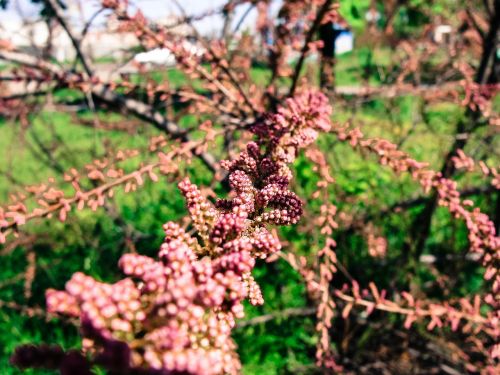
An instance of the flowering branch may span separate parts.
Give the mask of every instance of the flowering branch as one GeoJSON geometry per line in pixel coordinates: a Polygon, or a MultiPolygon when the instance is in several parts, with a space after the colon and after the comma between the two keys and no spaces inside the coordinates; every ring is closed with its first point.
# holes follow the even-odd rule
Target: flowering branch
{"type": "MultiPolygon", "coordinates": [[[[17,231],[19,227],[34,219],[56,215],[60,221],[65,221],[70,211],[74,205],[80,210],[87,206],[94,211],[105,204],[106,198],[111,198],[116,188],[122,185],[127,193],[144,184],[144,179],[148,178],[154,182],[159,181],[156,172],[164,175],[177,171],[176,161],[181,158],[195,154],[198,149],[204,145],[205,141],[199,141],[172,147],[170,151],[165,153],[160,150],[168,144],[163,136],[152,138],[148,149],[158,160],[141,165],[133,171],[126,173],[120,168],[112,163],[109,159],[97,160],[86,166],[86,176],[90,181],[102,183],[91,189],[85,190],[81,185],[81,174],[73,168],[64,175],[65,182],[70,183],[74,190],[73,194],[68,196],[63,191],[49,183],[38,186],[27,187],[25,193],[21,194],[5,208],[0,207],[0,243],[4,243],[8,235],[17,231]],[[25,200],[32,195],[38,206],[30,210],[25,200]]],[[[140,155],[137,150],[118,151],[115,157],[116,161],[120,162],[140,155]]]]}
{"type": "MultiPolygon", "coordinates": [[[[197,236],[192,236],[174,222],[164,224],[165,240],[160,249],[157,260],[137,254],[124,254],[118,264],[127,277],[113,284],[102,283],[77,272],[66,285],[65,291],[47,290],[47,311],[79,318],[82,326],[83,348],[93,363],[117,372],[158,371],[177,373],[204,374],[238,373],[240,366],[230,334],[235,325],[235,319],[243,317],[243,300],[248,298],[252,304],[258,305],[264,302],[260,289],[251,274],[256,258],[263,259],[280,250],[280,241],[266,228],[270,225],[291,225],[298,221],[302,212],[302,201],[287,188],[292,174],[287,164],[293,161],[299,149],[313,142],[319,130],[328,130],[330,109],[324,96],[313,92],[307,92],[287,101],[285,106],[251,130],[259,136],[256,142],[251,142],[236,160],[222,162],[222,166],[228,170],[232,193],[228,199],[218,199],[215,206],[205,198],[196,186],[186,179],[179,183],[179,188],[186,199],[188,210],[197,236]]],[[[18,349],[12,362],[21,367],[46,364],[38,360],[43,350],[27,346],[18,349]]],[[[74,368],[81,366],[80,361],[67,361],[67,354],[58,356],[50,368],[74,368]]]]}

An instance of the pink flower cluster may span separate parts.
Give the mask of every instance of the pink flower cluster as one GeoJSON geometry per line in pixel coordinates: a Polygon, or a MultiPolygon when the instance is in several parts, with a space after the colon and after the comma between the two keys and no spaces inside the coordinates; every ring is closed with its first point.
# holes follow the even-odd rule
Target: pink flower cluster
{"type": "Polygon", "coordinates": [[[253,131],[262,139],[268,139],[273,146],[273,154],[274,160],[288,164],[293,162],[299,149],[307,146],[314,142],[318,135],[318,131],[327,132],[331,129],[331,118],[332,109],[328,102],[328,98],[324,95],[311,90],[307,90],[292,98],[288,98],[285,102],[285,106],[279,108],[276,114],[269,115],[265,122],[254,127],[253,131]]]}
{"type": "MultiPolygon", "coordinates": [[[[236,373],[239,367],[230,334],[235,318],[241,316],[242,310],[241,302],[248,293],[241,279],[243,273],[251,269],[254,260],[225,256],[225,262],[212,262],[207,258],[198,260],[191,246],[196,241],[175,224],[169,222],[165,227],[167,236],[159,252],[159,260],[135,254],[124,254],[120,260],[120,268],[129,277],[114,284],[101,283],[80,273],[75,274],[67,284],[65,291],[47,291],[47,306],[49,311],[80,317],[83,326],[84,348],[99,359],[107,352],[116,340],[127,344],[129,352],[126,356],[128,363],[120,363],[122,367],[160,369],[198,374],[236,373]]],[[[118,362],[113,358],[107,358],[106,366],[118,362]]]]}
{"type": "Polygon", "coordinates": [[[387,239],[380,235],[379,236],[378,230],[372,223],[368,223],[363,229],[362,233],[366,240],[368,248],[368,252],[370,256],[374,257],[383,258],[386,256],[387,250],[387,239]]]}
{"type": "Polygon", "coordinates": [[[481,173],[484,177],[491,176],[491,185],[497,189],[500,189],[500,176],[499,172],[497,168],[488,166],[484,161],[479,161],[477,164],[474,159],[464,153],[463,150],[459,149],[456,155],[452,157],[452,161],[456,169],[463,170],[470,172],[476,171],[481,173]]]}
{"type": "MultiPolygon", "coordinates": [[[[250,219],[253,227],[257,228],[259,232],[263,232],[263,227],[258,227],[257,224],[268,223],[280,225],[286,225],[295,224],[299,219],[302,212],[302,203],[296,195],[287,188],[289,182],[288,169],[283,176],[285,163],[276,162],[268,156],[261,155],[258,143],[251,142],[247,147],[247,151],[242,153],[237,160],[223,163],[223,167],[230,171],[229,179],[231,187],[236,194],[232,200],[221,200],[217,202],[218,207],[226,211],[222,218],[224,220],[231,218],[236,215],[243,220],[250,219]]],[[[259,242],[268,237],[267,233],[260,233],[259,242]]]]}
{"type": "MultiPolygon", "coordinates": [[[[295,156],[298,148],[308,144],[316,137],[316,129],[328,129],[326,119],[330,112],[325,99],[322,95],[309,92],[287,102],[287,106],[258,127],[260,134],[258,142],[250,142],[237,159],[220,163],[229,171],[229,182],[232,192],[228,199],[220,199],[213,205],[187,177],[178,185],[185,198],[195,234],[191,235],[175,223],[169,222],[164,225],[166,236],[156,259],[136,254],[126,254],[121,257],[119,266],[127,277],[113,284],[104,283],[78,272],[66,283],[65,291],[47,290],[47,311],[80,319],[82,325],[83,349],[92,362],[119,373],[142,373],[147,370],[169,373],[204,374],[239,373],[240,365],[230,334],[236,319],[243,316],[243,300],[247,298],[255,306],[264,302],[261,291],[251,274],[256,258],[263,259],[281,249],[280,241],[266,228],[266,224],[287,225],[297,223],[302,213],[302,202],[288,187],[290,176],[286,163],[294,159],[282,156],[282,149],[295,156]]],[[[25,366],[23,360],[39,363],[31,347],[17,352],[16,365],[25,366]]],[[[67,357],[58,355],[62,360],[67,357]]]]}
{"type": "MultiPolygon", "coordinates": [[[[280,250],[280,242],[259,223],[267,222],[285,224],[296,222],[301,214],[301,201],[284,188],[289,181],[271,173],[278,169],[270,159],[261,158],[256,143],[251,143],[238,160],[224,163],[231,171],[230,182],[236,196],[229,200],[220,201],[217,210],[187,178],[178,185],[186,198],[192,220],[203,246],[175,223],[164,224],[166,238],[159,252],[159,260],[136,254],[124,254],[118,263],[128,278],[113,284],[102,283],[77,272],[67,284],[65,291],[48,290],[47,295],[47,307],[50,312],[79,317],[84,328],[84,347],[102,361],[103,353],[112,352],[108,347],[117,341],[127,343],[128,355],[119,354],[118,358],[127,358],[129,368],[150,368],[201,374],[235,373],[239,370],[239,364],[230,335],[235,319],[243,316],[242,300],[249,297],[251,303],[260,304],[264,302],[260,289],[250,273],[255,264],[254,258],[264,258],[269,254],[280,250]],[[253,179],[241,169],[249,170],[255,165],[253,179]],[[254,184],[264,184],[260,191],[254,184]],[[271,206],[270,212],[263,210],[271,206]]],[[[105,366],[118,362],[115,354],[106,356],[105,366]]]]}

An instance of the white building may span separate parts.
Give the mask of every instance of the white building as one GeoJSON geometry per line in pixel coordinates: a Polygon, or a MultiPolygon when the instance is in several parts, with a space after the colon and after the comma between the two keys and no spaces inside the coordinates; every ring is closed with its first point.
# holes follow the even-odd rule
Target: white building
{"type": "MultiPolygon", "coordinates": [[[[24,22],[20,20],[13,20],[1,23],[0,30],[0,39],[6,40],[16,49],[25,51],[29,53],[38,54],[49,46],[51,53],[55,59],[61,62],[74,59],[76,55],[75,51],[70,39],[61,26],[57,24],[53,26],[50,32],[48,26],[44,21],[30,22],[24,22]]],[[[104,30],[92,30],[87,33],[82,44],[82,49],[84,53],[95,59],[105,57],[122,58],[125,52],[134,47],[139,45],[139,41],[133,33],[104,30]]]]}

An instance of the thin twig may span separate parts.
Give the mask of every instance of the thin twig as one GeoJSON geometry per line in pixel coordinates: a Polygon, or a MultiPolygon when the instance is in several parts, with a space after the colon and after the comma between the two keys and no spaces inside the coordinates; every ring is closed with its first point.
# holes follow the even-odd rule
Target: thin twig
{"type": "Polygon", "coordinates": [[[265,323],[273,320],[280,319],[287,319],[293,317],[299,317],[315,315],[316,311],[316,307],[303,307],[301,308],[290,308],[270,314],[263,315],[247,320],[238,322],[236,326],[237,329],[249,326],[252,326],[265,323]]]}

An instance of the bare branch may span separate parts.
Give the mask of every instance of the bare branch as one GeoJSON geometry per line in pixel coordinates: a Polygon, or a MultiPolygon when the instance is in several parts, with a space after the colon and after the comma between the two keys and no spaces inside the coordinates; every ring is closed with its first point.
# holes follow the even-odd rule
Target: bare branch
{"type": "MultiPolygon", "coordinates": [[[[97,98],[110,104],[116,105],[137,117],[151,124],[158,129],[164,131],[173,138],[181,139],[184,142],[189,142],[191,137],[176,124],[166,119],[161,113],[156,111],[150,106],[144,103],[134,99],[128,98],[113,91],[108,85],[101,83],[96,83],[90,89],[92,94],[97,98]]],[[[58,66],[23,53],[0,50],[0,59],[17,63],[26,66],[47,71],[60,78],[78,78],[75,74],[67,73],[58,66]]],[[[212,172],[216,172],[219,170],[217,160],[212,154],[204,152],[197,155],[212,172]]]]}
{"type": "Polygon", "coordinates": [[[284,310],[269,314],[263,315],[247,320],[238,322],[236,328],[243,328],[248,326],[252,326],[269,322],[270,321],[278,319],[287,319],[293,317],[299,317],[310,316],[315,315],[316,311],[316,307],[304,307],[302,308],[289,308],[284,310]]]}

